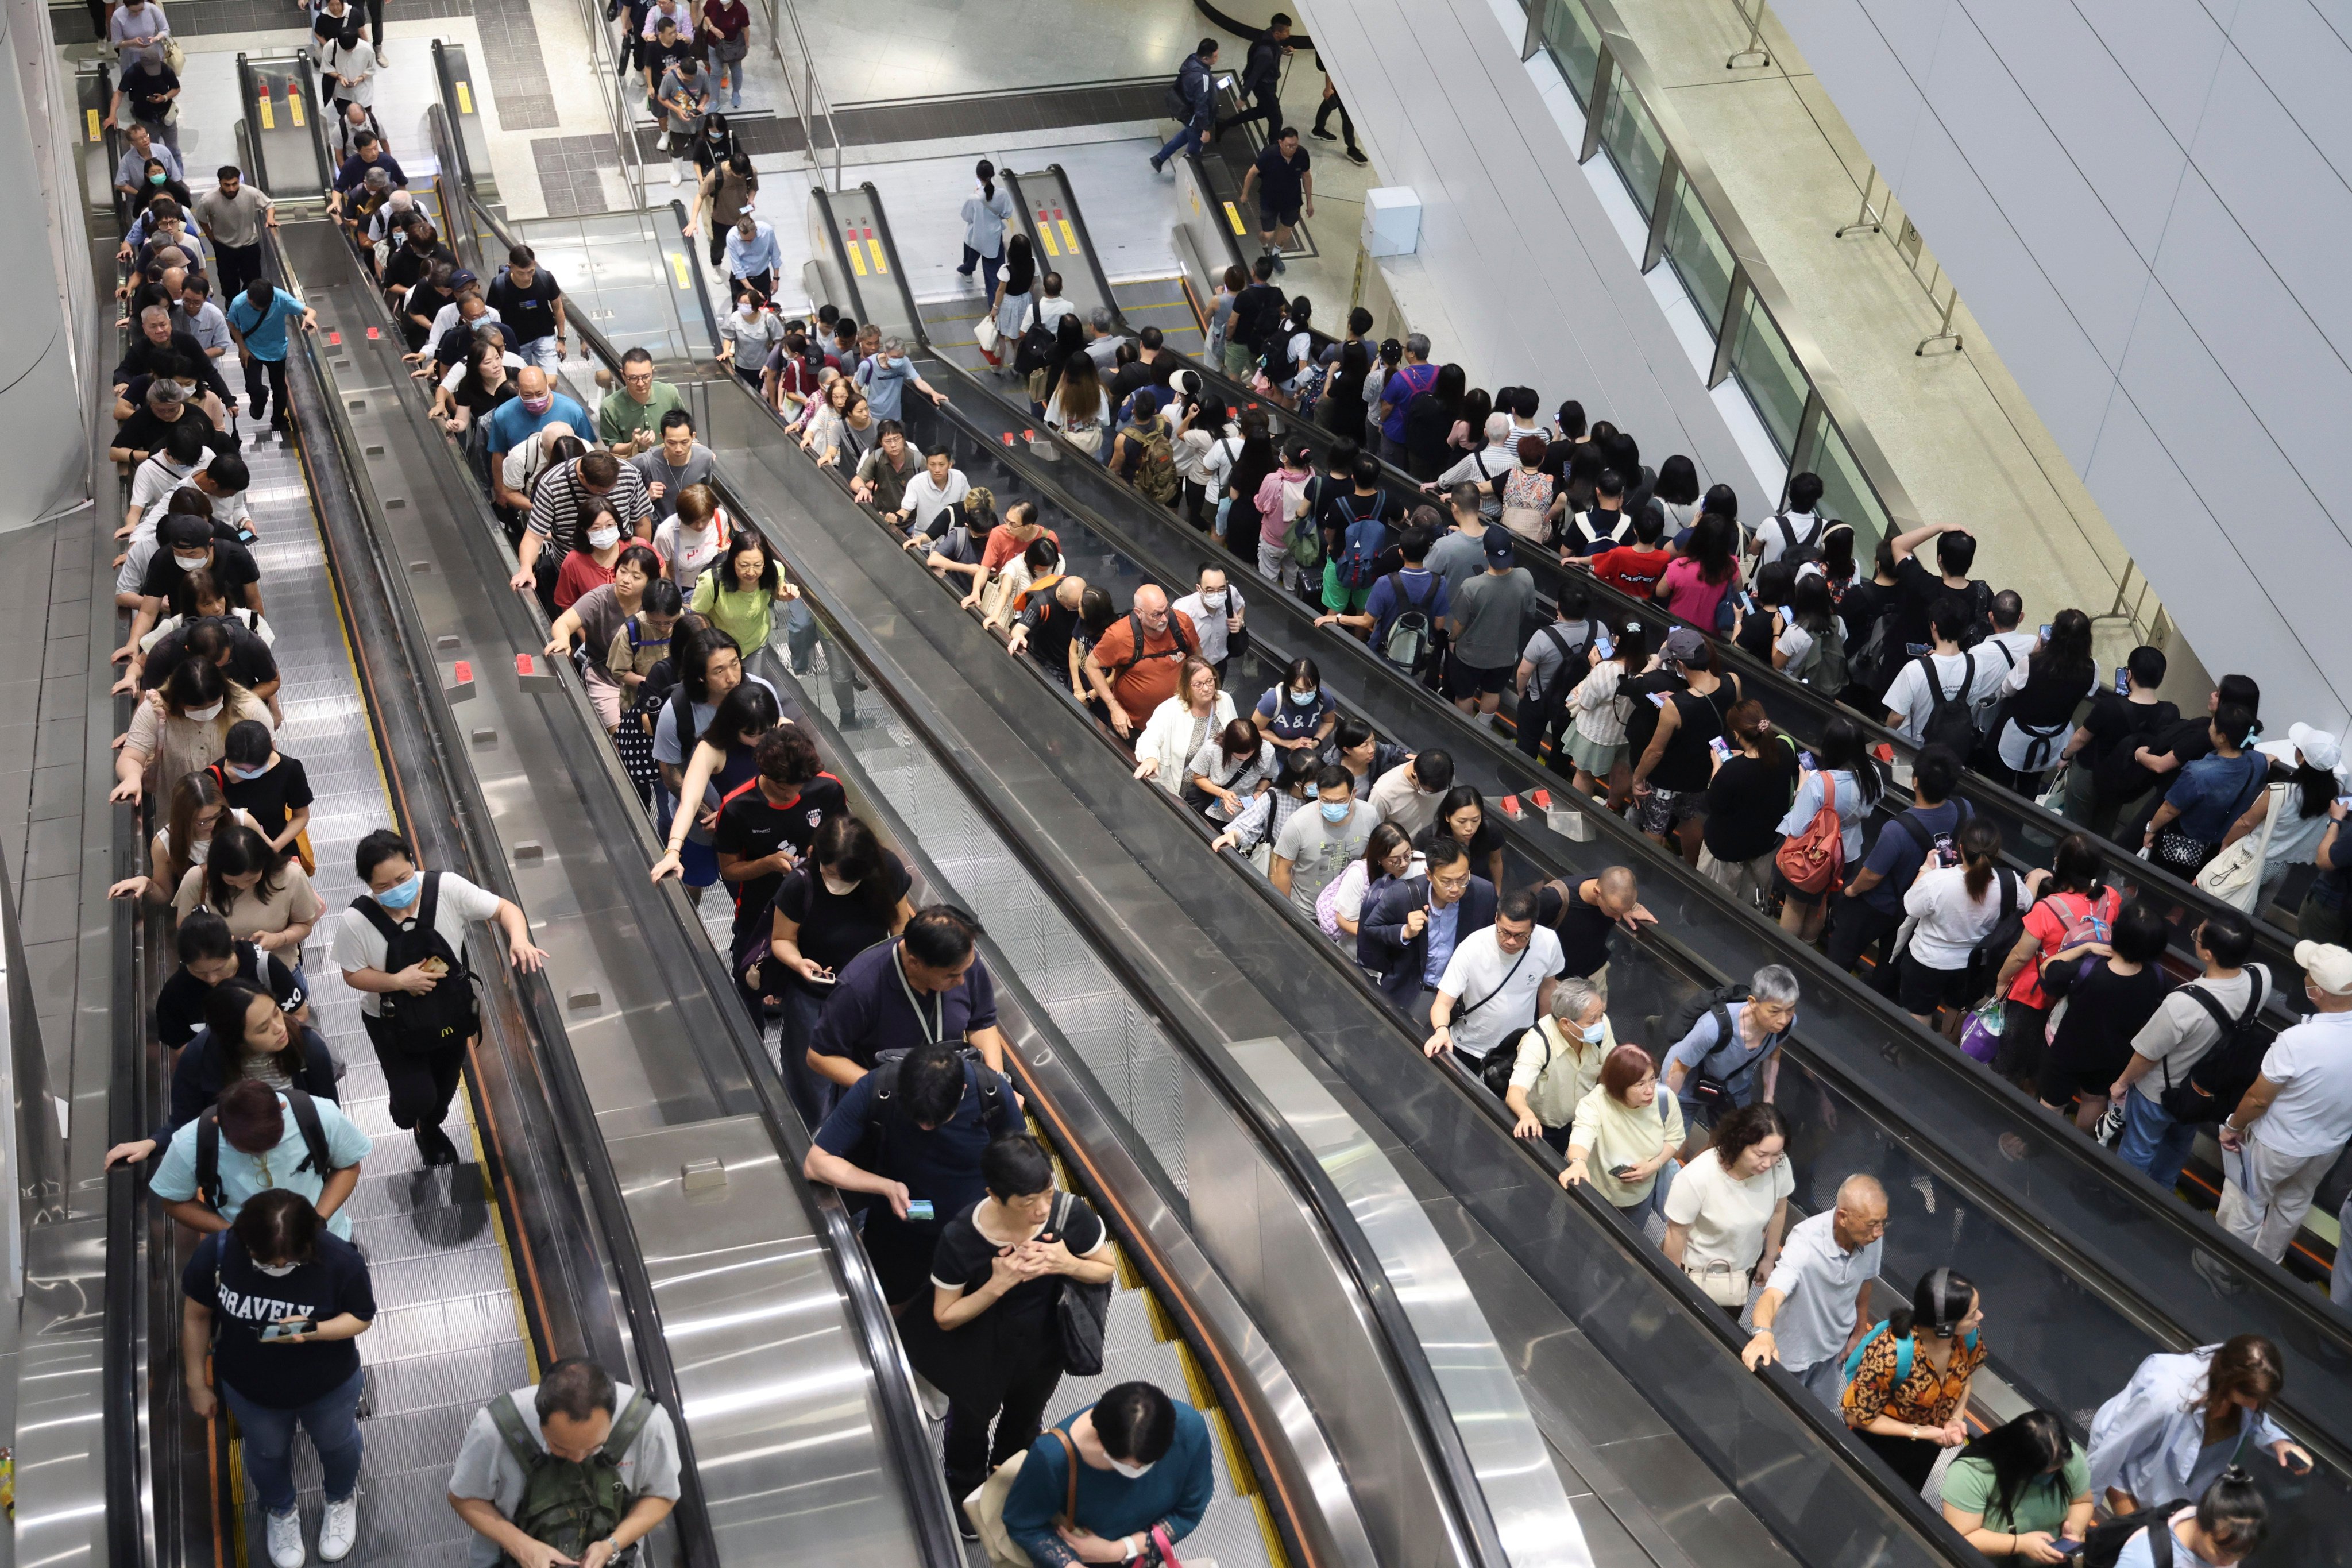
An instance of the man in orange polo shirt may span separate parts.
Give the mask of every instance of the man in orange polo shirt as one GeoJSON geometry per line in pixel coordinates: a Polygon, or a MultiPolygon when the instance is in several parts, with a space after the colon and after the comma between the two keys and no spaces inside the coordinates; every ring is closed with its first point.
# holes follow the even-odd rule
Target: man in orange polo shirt
{"type": "Polygon", "coordinates": [[[1176,693],[1182,659],[1200,651],[1197,635],[1188,617],[1171,616],[1170,601],[1161,587],[1148,584],[1137,588],[1129,615],[1112,625],[1084,659],[1083,668],[1097,700],[1103,703],[1116,732],[1124,740],[1166,700],[1176,693]]]}

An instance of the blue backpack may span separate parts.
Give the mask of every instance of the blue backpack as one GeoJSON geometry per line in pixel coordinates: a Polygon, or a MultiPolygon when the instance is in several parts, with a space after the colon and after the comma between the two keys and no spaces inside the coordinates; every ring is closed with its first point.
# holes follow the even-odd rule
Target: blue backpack
{"type": "MultiPolygon", "coordinates": [[[[1844,1371],[1845,1379],[1850,1383],[1858,1373],[1864,1355],[1870,1345],[1881,1336],[1891,1332],[1889,1321],[1881,1320],[1847,1357],[1844,1371]]],[[[1898,1386],[1908,1379],[1914,1363],[1915,1337],[1906,1333],[1896,1342],[1896,1368],[1894,1383],[1898,1386]]],[[[1971,1331],[1965,1338],[1966,1346],[1972,1352],[1976,1346],[1979,1331],[1971,1331]]]]}
{"type": "Polygon", "coordinates": [[[1350,589],[1368,589],[1376,579],[1376,563],[1386,543],[1388,527],[1376,515],[1351,522],[1345,533],[1342,551],[1336,564],[1340,584],[1350,589]]]}

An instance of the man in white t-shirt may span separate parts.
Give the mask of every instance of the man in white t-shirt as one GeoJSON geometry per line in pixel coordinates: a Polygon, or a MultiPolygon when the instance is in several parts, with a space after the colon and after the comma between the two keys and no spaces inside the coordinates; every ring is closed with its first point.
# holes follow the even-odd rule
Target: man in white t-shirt
{"type": "Polygon", "coordinates": [[[1970,616],[1965,603],[1956,598],[1938,600],[1929,614],[1934,652],[1906,662],[1885,693],[1886,724],[1914,744],[1923,743],[1938,694],[1948,708],[1955,705],[1972,713],[1976,703],[1995,691],[2009,671],[2006,663],[1996,654],[1988,655],[1982,648],[1964,652],[1960,646],[1970,616]],[[1932,667],[1936,691],[1930,692],[1927,673],[1932,667]]]}
{"type": "Polygon", "coordinates": [[[625,1429],[615,1469],[627,1503],[608,1538],[580,1550],[580,1561],[600,1563],[630,1550],[670,1514],[681,1492],[681,1458],[670,1414],[628,1385],[618,1384],[595,1362],[575,1357],[552,1363],[540,1384],[499,1395],[472,1417],[446,1487],[450,1504],[475,1533],[467,1547],[467,1568],[492,1568],[503,1560],[533,1561],[532,1547],[549,1545],[520,1529],[516,1515],[525,1502],[528,1476],[514,1448],[517,1442],[576,1464],[584,1463],[610,1443],[616,1427],[625,1429]]]}
{"type": "Polygon", "coordinates": [[[1555,931],[1537,924],[1537,894],[1524,888],[1504,895],[1498,902],[1494,925],[1462,938],[1445,966],[1430,1009],[1432,1030],[1423,1048],[1429,1057],[1454,1049],[1476,1065],[1496,1046],[1517,1039],[1549,1006],[1555,978],[1565,959],[1555,931]]]}
{"type": "Polygon", "coordinates": [[[1826,531],[1826,521],[1818,515],[1818,507],[1824,488],[1821,479],[1812,472],[1799,472],[1789,479],[1786,511],[1769,518],[1756,527],[1748,547],[1758,556],[1758,567],[1778,562],[1794,546],[1819,549],[1826,531]]]}
{"type": "Polygon", "coordinates": [[[2226,1184],[2217,1215],[2221,1225],[2273,1261],[2279,1261],[2311,1205],[2315,1191],[2352,1139],[2352,950],[2305,940],[2294,948],[2294,961],[2305,971],[2305,993],[2316,1010],[2311,1018],[2281,1032],[2264,1056],[2260,1075],[2221,1130],[2226,1184]]]}
{"type": "Polygon", "coordinates": [[[378,919],[413,935],[423,908],[428,874],[420,871],[414,848],[396,834],[381,828],[363,837],[355,851],[355,871],[369,893],[342,914],[334,932],[331,961],[360,996],[363,1024],[385,1078],[394,1125],[412,1131],[426,1164],[455,1164],[458,1152],[442,1128],[459,1081],[470,1037],[454,1039],[439,1048],[421,1049],[384,1013],[385,997],[425,996],[442,985],[470,985],[461,969],[467,925],[474,921],[495,921],[507,935],[510,962],[519,972],[537,971],[547,955],[531,942],[527,920],[518,906],[450,872],[431,873],[432,931],[446,950],[387,971],[391,942],[378,919]]]}

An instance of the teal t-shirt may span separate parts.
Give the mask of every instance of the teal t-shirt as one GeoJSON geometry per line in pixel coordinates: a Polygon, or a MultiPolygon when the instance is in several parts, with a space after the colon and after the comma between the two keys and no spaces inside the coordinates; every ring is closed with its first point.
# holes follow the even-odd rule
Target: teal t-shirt
{"type": "Polygon", "coordinates": [[[2080,1445],[2069,1444],[2069,1456],[2058,1474],[2038,1477],[2019,1495],[2013,1515],[2000,1510],[1994,1469],[1989,1459],[1961,1457],[1947,1471],[1942,1494],[1943,1503],[1958,1510],[1982,1515],[1984,1529],[2023,1533],[2037,1531],[2058,1531],[2064,1523],[2069,1503],[2090,1490],[2087,1459],[2080,1445]]]}

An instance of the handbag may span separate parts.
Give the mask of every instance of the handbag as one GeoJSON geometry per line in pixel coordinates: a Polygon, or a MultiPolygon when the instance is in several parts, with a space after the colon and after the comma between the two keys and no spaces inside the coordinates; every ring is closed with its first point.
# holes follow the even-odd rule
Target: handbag
{"type": "Polygon", "coordinates": [[[1685,1262],[1683,1272],[1716,1305],[1732,1310],[1745,1309],[1748,1298],[1750,1275],[1734,1270],[1727,1261],[1717,1259],[1695,1266],[1685,1262]]]}
{"type": "MultiPolygon", "coordinates": [[[[1098,1376],[1104,1369],[1104,1346],[1111,1283],[1088,1284],[1065,1277],[1056,1302],[1055,1318],[1066,1372],[1078,1376],[1098,1376]]],[[[1056,1236],[1062,1235],[1070,1205],[1076,1201],[1072,1194],[1057,1194],[1052,1220],[1056,1236]]]]}
{"type": "Polygon", "coordinates": [[[1001,342],[1002,334],[992,315],[986,315],[980,319],[974,329],[975,342],[980,351],[985,355],[993,356],[1001,342]]]}
{"type": "Polygon", "coordinates": [[[965,1512],[978,1534],[991,1568],[1034,1568],[1026,1552],[1013,1544],[1003,1521],[1003,1508],[1028,1455],[1025,1448],[1004,1460],[980,1487],[963,1500],[965,1512]]]}
{"type": "Polygon", "coordinates": [[[2148,857],[2152,862],[2183,877],[2195,877],[2209,861],[2210,846],[2176,828],[2167,827],[2158,833],[2149,847],[2148,857]]]}
{"type": "Polygon", "coordinates": [[[2249,836],[2225,847],[2195,877],[2198,888],[2248,913],[2252,913],[2263,881],[2272,834],[2286,804],[2287,784],[2270,785],[2270,799],[2261,834],[2249,836]]]}

